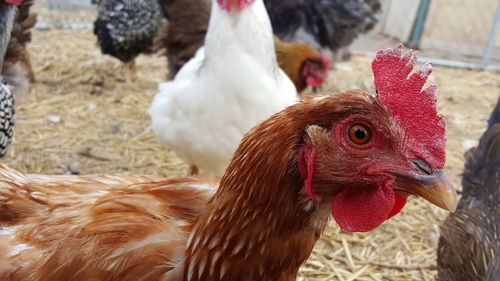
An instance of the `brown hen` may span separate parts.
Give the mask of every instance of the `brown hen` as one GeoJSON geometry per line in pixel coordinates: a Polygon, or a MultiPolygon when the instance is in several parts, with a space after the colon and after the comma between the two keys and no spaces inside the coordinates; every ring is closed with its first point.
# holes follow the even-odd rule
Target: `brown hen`
{"type": "Polygon", "coordinates": [[[278,64],[292,81],[297,89],[299,93],[304,91],[308,86],[312,86],[313,88],[320,87],[324,84],[329,74],[331,63],[329,58],[325,55],[321,53],[311,46],[304,43],[287,43],[282,41],[275,36],[276,55],[277,55],[278,64]]]}
{"type": "Polygon", "coordinates": [[[299,267],[307,259],[331,215],[344,231],[370,231],[403,209],[407,194],[420,195],[434,204],[450,210],[457,204],[454,190],[441,171],[444,165],[444,129],[435,108],[433,88],[420,92],[430,71],[423,69],[407,79],[415,53],[402,57],[399,49],[380,52],[373,65],[379,98],[357,91],[352,91],[322,98],[316,98],[291,106],[269,118],[246,135],[222,179],[203,177],[173,180],[149,176],[55,176],[23,175],[5,166],[0,166],[0,280],[10,281],[29,280],[121,280],[219,281],[226,280],[292,281],[296,279],[299,267]],[[406,115],[396,109],[408,100],[419,110],[427,109],[422,116],[406,115]],[[410,120],[433,130],[435,141],[430,141],[423,130],[413,131],[410,120]],[[386,75],[398,70],[403,75],[386,75]],[[395,93],[395,85],[405,90],[395,93]]]}

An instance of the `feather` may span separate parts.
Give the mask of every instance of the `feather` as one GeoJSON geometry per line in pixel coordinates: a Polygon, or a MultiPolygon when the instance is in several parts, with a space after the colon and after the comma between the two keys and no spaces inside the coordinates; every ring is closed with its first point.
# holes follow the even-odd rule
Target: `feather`
{"type": "Polygon", "coordinates": [[[265,3],[269,13],[275,34],[282,39],[286,41],[304,42],[320,49],[328,49],[334,54],[341,48],[349,46],[359,33],[364,33],[372,29],[377,20],[375,16],[380,9],[380,1],[376,0],[293,0],[286,1],[273,0],[266,0],[265,3]]]}
{"type": "Polygon", "coordinates": [[[160,1],[161,6],[168,22],[161,25],[158,36],[155,39],[154,48],[155,52],[160,52],[164,50],[168,61],[168,80],[172,80],[185,63],[186,64],[196,53],[196,51],[204,45],[204,40],[207,30],[211,7],[210,1],[206,0],[178,0],[174,1],[160,1]]]}
{"type": "Polygon", "coordinates": [[[70,280],[75,278],[85,280],[158,280],[158,277],[172,269],[183,252],[183,243],[194,221],[203,209],[213,192],[217,179],[209,177],[199,177],[195,179],[169,180],[151,176],[114,176],[104,175],[82,176],[61,176],[23,175],[5,166],[0,166],[0,256],[4,262],[0,266],[0,279],[5,280],[6,275],[11,280],[70,280]],[[207,187],[199,188],[200,182],[207,187]],[[38,264],[36,271],[31,265],[38,264]],[[21,268],[15,265],[24,264],[21,268]],[[13,245],[26,245],[21,247],[13,245]]]}
{"type": "Polygon", "coordinates": [[[438,281],[452,281],[478,280],[497,281],[500,276],[500,154],[500,97],[490,117],[487,130],[482,136],[478,147],[472,149],[466,153],[466,161],[462,181],[463,191],[457,210],[454,214],[450,214],[441,226],[441,235],[438,247],[438,281]]]}
{"type": "Polygon", "coordinates": [[[151,51],[153,39],[157,33],[158,27],[162,18],[160,7],[156,0],[120,0],[116,1],[112,0],[92,0],[97,6],[98,15],[94,25],[94,32],[96,35],[103,54],[108,54],[117,58],[123,62],[129,62],[142,53],[147,53],[151,51]]]}

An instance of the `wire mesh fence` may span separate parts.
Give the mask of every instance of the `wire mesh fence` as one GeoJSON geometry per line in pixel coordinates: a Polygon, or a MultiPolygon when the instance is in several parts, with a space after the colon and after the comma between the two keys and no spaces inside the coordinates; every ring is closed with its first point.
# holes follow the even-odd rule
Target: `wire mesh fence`
{"type": "Polygon", "coordinates": [[[404,0],[382,0],[382,11],[377,28],[369,34],[364,35],[355,43],[354,50],[372,51],[373,48],[392,44],[396,41],[403,42],[411,47],[420,49],[423,56],[431,59],[435,63],[454,67],[500,69],[500,36],[496,36],[500,22],[500,13],[498,9],[500,1],[496,0],[404,0]]]}
{"type": "MultiPolygon", "coordinates": [[[[467,68],[482,68],[500,70],[500,36],[498,36],[500,24],[500,0],[492,0],[381,0],[382,7],[377,26],[368,34],[361,35],[352,46],[351,50],[364,53],[373,54],[377,49],[395,46],[395,42],[403,42],[409,47],[421,49],[423,60],[428,59],[439,65],[467,68]]],[[[91,0],[42,0],[39,2],[48,1],[47,7],[53,11],[64,10],[66,13],[52,12],[58,14],[55,18],[61,18],[60,22],[54,22],[54,17],[50,17],[52,22],[47,24],[58,27],[81,28],[90,28],[94,15],[91,0]],[[69,15],[65,18],[63,14],[69,15]]],[[[43,16],[41,26],[44,26],[43,16]]]]}

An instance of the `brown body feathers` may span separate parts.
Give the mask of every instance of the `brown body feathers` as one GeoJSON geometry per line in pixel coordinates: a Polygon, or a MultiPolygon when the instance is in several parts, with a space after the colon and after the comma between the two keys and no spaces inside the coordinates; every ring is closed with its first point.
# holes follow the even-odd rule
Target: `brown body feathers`
{"type": "Polygon", "coordinates": [[[211,8],[210,1],[204,0],[177,0],[168,5],[165,0],[160,0],[161,7],[169,23],[164,23],[160,28],[158,37],[155,40],[154,47],[155,51],[160,51],[165,53],[167,57],[169,70],[168,75],[169,80],[173,79],[178,71],[195,55],[197,50],[204,45],[204,39],[207,31],[211,8]]]}
{"type": "Polygon", "coordinates": [[[172,269],[183,254],[185,241],[193,223],[205,207],[213,191],[209,187],[217,180],[210,178],[199,178],[207,188],[198,188],[196,180],[167,180],[159,177],[137,176],[113,176],[99,175],[78,177],[68,176],[25,176],[2,165],[0,169],[0,246],[0,280],[6,281],[15,280],[97,280],[159,280],[162,275],[172,269]]]}

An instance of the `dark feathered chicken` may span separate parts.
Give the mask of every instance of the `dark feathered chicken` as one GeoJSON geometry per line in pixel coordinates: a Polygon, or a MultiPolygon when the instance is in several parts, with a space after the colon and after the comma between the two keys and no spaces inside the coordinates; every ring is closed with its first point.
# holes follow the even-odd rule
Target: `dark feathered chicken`
{"type": "Polygon", "coordinates": [[[211,8],[210,0],[159,0],[162,9],[164,14],[169,21],[160,28],[159,35],[155,43],[156,52],[164,49],[167,56],[169,72],[169,80],[173,79],[178,71],[195,55],[197,50],[204,45],[204,39],[207,31],[211,8]]]}
{"type": "Polygon", "coordinates": [[[313,45],[317,48],[328,49],[335,53],[341,48],[346,47],[351,44],[358,34],[369,31],[377,21],[375,15],[380,9],[381,5],[379,0],[289,0],[285,1],[279,0],[265,0],[266,7],[268,11],[272,24],[274,32],[277,36],[286,41],[303,42],[313,45]]]}
{"type": "MultiPolygon", "coordinates": [[[[0,156],[0,157],[4,156],[11,141],[13,135],[14,119],[14,102],[12,94],[9,87],[0,74],[0,156]]],[[[12,2],[14,1],[5,2],[0,0],[0,73],[1,73],[4,58],[6,51],[7,45],[9,41],[13,23],[16,12],[16,6],[9,2],[16,3],[20,1],[12,2]]]]}
{"type": "Polygon", "coordinates": [[[92,3],[97,5],[98,16],[94,24],[94,32],[98,39],[99,44],[103,53],[108,54],[121,60],[129,71],[130,78],[135,78],[135,65],[134,60],[140,53],[147,53],[151,51],[153,40],[157,33],[158,27],[162,17],[160,7],[157,0],[92,0],[92,3]]]}
{"type": "Polygon", "coordinates": [[[438,281],[500,281],[500,275],[500,98],[490,118],[487,130],[481,138],[478,146],[466,153],[466,162],[462,180],[463,192],[456,212],[449,215],[441,227],[441,234],[438,251],[438,281]]]}
{"type": "Polygon", "coordinates": [[[5,79],[7,83],[11,86],[11,90],[16,100],[17,101],[27,96],[30,89],[30,83],[34,81],[35,78],[26,44],[31,41],[31,28],[35,25],[37,14],[30,14],[30,9],[33,4],[33,0],[28,0],[18,5],[18,11],[13,24],[10,40],[7,49],[3,65],[2,75],[5,79]]]}

